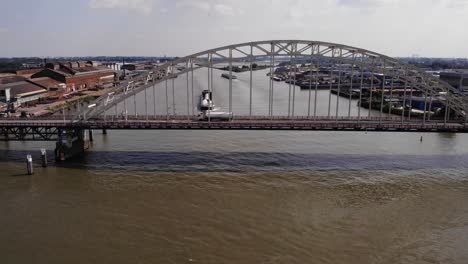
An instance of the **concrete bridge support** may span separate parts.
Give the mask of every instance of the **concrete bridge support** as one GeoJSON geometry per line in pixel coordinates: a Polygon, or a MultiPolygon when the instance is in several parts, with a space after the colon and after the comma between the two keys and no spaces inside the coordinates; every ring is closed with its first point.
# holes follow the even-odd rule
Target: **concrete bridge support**
{"type": "Polygon", "coordinates": [[[57,161],[65,161],[77,156],[82,155],[85,151],[85,150],[89,148],[89,141],[86,136],[85,129],[67,129],[59,131],[59,138],[56,144],[55,157],[57,161]]]}
{"type": "Polygon", "coordinates": [[[89,142],[93,142],[94,141],[93,134],[93,130],[91,129],[88,130],[89,134],[89,142]]]}

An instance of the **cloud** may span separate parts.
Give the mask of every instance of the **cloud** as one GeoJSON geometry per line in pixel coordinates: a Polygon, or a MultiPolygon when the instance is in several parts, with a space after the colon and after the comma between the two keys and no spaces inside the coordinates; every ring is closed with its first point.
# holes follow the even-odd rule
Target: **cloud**
{"type": "MultiPolygon", "coordinates": [[[[337,5],[340,6],[356,8],[367,8],[367,9],[384,6],[385,5],[389,6],[392,5],[400,5],[403,3],[407,2],[407,0],[335,0],[337,5]]],[[[428,5],[440,5],[441,7],[456,8],[463,8],[468,6],[468,0],[426,0],[428,5]]]]}
{"type": "Polygon", "coordinates": [[[89,7],[93,9],[116,9],[131,10],[136,11],[140,13],[146,14],[150,14],[153,10],[153,0],[90,0],[89,7]]]}
{"type": "Polygon", "coordinates": [[[244,12],[241,8],[235,7],[227,1],[209,0],[199,0],[195,1],[191,0],[180,0],[176,2],[176,8],[180,9],[181,8],[193,9],[197,9],[201,11],[212,13],[219,16],[235,16],[244,14],[244,12]]]}
{"type": "Polygon", "coordinates": [[[382,0],[337,0],[337,4],[343,6],[353,7],[362,8],[367,8],[381,5],[384,1],[382,0]]]}
{"type": "Polygon", "coordinates": [[[194,1],[190,0],[188,1],[177,1],[176,6],[176,8],[189,8],[198,9],[204,11],[210,11],[211,7],[210,3],[209,3],[205,1],[194,1]]]}
{"type": "MultiPolygon", "coordinates": [[[[463,25],[468,25],[468,0],[133,0],[84,0],[85,8],[103,8],[118,12],[101,12],[102,19],[96,21],[92,28],[82,23],[75,24],[74,34],[81,34],[80,43],[73,46],[63,45],[63,49],[47,46],[33,45],[24,38],[33,33],[44,43],[53,38],[46,34],[58,30],[47,26],[40,29],[23,29],[30,34],[19,34],[17,31],[22,29],[20,21],[11,21],[7,24],[0,23],[0,39],[7,34],[10,46],[0,45],[0,55],[42,55],[59,54],[82,55],[91,54],[130,55],[134,54],[155,55],[186,55],[210,48],[236,43],[272,39],[301,39],[318,40],[346,44],[372,50],[392,56],[406,56],[417,53],[423,56],[460,57],[468,57],[468,35],[463,25]],[[135,13],[134,19],[129,19],[122,28],[108,28],[108,22],[116,19],[127,18],[125,12],[135,13]],[[128,37],[107,45],[97,45],[96,38],[104,40],[123,31],[128,37]],[[90,35],[89,30],[95,30],[96,34],[90,35]]],[[[52,1],[44,1],[44,17],[53,17],[55,10],[52,1]]],[[[25,17],[25,23],[34,24],[33,17],[25,17]]],[[[65,38],[59,34],[53,40],[61,41],[65,38]]],[[[21,4],[15,4],[18,12],[23,8],[21,4]]],[[[51,22],[45,19],[43,23],[51,22]]]]}
{"type": "Polygon", "coordinates": [[[468,0],[447,0],[446,2],[446,6],[449,8],[464,8],[468,6],[468,0]]]}
{"type": "Polygon", "coordinates": [[[214,7],[215,12],[220,15],[227,16],[232,16],[241,15],[244,13],[242,9],[236,9],[229,5],[223,4],[216,4],[214,7]]]}

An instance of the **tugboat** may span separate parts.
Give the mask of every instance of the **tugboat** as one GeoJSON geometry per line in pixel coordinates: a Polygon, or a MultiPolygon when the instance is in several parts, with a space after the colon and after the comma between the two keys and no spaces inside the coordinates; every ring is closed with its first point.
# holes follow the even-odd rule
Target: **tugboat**
{"type": "Polygon", "coordinates": [[[213,93],[208,90],[204,90],[201,95],[200,97],[200,101],[198,106],[199,112],[196,118],[197,121],[206,121],[210,122],[215,121],[231,121],[233,118],[233,113],[231,112],[223,112],[216,109],[212,99],[212,94],[213,93]]]}
{"type": "Polygon", "coordinates": [[[208,90],[203,90],[201,95],[200,98],[199,107],[198,107],[200,111],[210,111],[214,109],[214,105],[212,99],[212,92],[211,92],[208,90]]]}
{"type": "Polygon", "coordinates": [[[270,78],[273,80],[278,82],[283,81],[283,78],[279,77],[281,76],[274,75],[270,78]]]}
{"type": "Polygon", "coordinates": [[[222,77],[226,79],[230,79],[234,80],[237,79],[237,76],[233,75],[230,75],[226,73],[222,73],[224,74],[221,74],[221,78],[222,77]]]}

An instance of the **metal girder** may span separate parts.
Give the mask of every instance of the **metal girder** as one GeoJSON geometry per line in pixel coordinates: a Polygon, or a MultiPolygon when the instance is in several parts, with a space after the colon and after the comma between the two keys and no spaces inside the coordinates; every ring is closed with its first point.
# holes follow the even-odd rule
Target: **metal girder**
{"type": "Polygon", "coordinates": [[[214,52],[211,54],[214,54],[224,59],[225,59],[229,58],[223,55],[218,53],[219,52],[214,52]]]}
{"type": "Polygon", "coordinates": [[[307,45],[298,51],[295,52],[301,54],[302,54],[310,48],[314,47],[313,46],[313,44],[307,44],[307,45]]]}
{"type": "Polygon", "coordinates": [[[249,56],[251,55],[244,52],[238,48],[235,48],[233,49],[243,54],[248,57],[249,56]]]}
{"type": "Polygon", "coordinates": [[[275,52],[275,55],[281,55],[279,54],[283,51],[287,51],[287,54],[291,53],[291,50],[287,47],[289,47],[293,44],[289,43],[287,43],[284,47],[282,44],[278,43],[274,44],[279,48],[280,48],[279,50],[275,52]]]}
{"type": "Polygon", "coordinates": [[[57,141],[59,136],[59,128],[55,127],[25,126],[9,126],[5,127],[0,127],[0,141],[57,141]]]}
{"type": "MultiPolygon", "coordinates": [[[[258,44],[253,44],[253,46],[262,51],[266,54],[263,55],[271,55],[271,52],[267,50],[260,46],[259,45],[261,44],[256,43],[258,44]]],[[[233,47],[231,48],[229,49],[231,50],[235,48],[233,47]]]]}

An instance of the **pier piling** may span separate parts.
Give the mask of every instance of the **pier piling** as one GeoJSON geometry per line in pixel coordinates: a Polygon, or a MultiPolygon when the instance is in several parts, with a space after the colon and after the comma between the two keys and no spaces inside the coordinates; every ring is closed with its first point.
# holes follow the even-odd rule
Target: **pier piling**
{"type": "Polygon", "coordinates": [[[28,154],[26,158],[27,158],[27,171],[28,175],[33,175],[34,171],[33,173],[33,167],[32,156],[28,154]]]}
{"type": "Polygon", "coordinates": [[[47,154],[46,149],[41,149],[41,157],[42,167],[45,168],[48,166],[47,154]]]}

